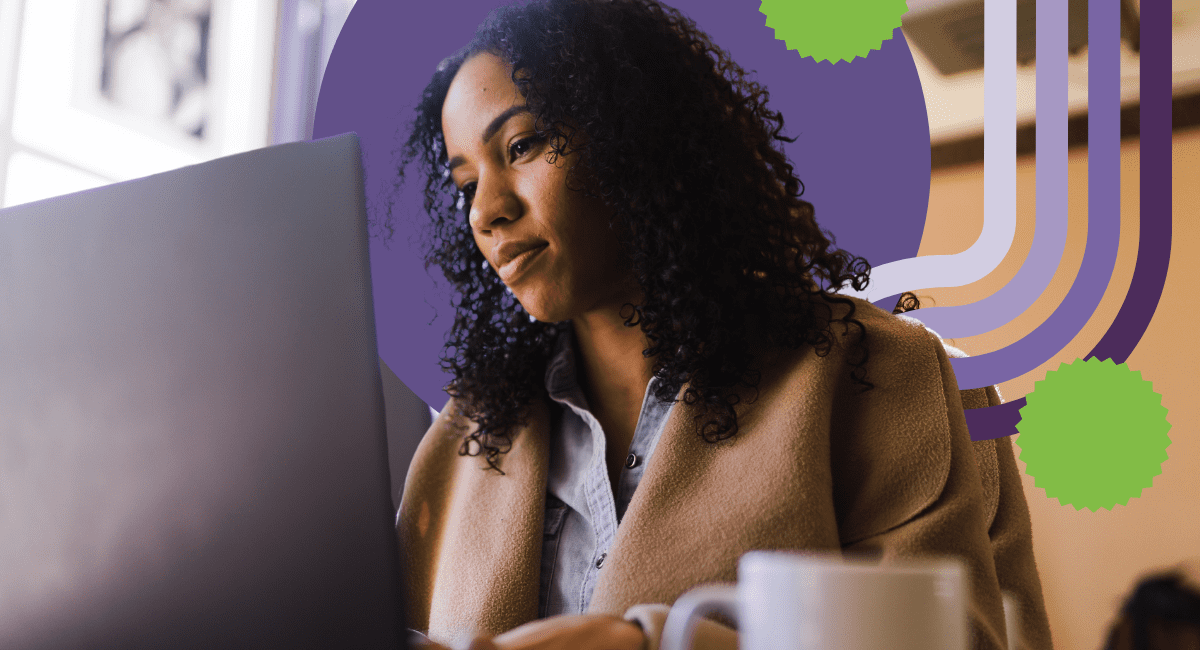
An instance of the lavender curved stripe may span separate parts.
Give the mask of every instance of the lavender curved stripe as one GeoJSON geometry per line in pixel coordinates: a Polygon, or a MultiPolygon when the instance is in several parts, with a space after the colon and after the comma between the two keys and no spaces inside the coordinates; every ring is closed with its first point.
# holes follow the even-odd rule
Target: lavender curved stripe
{"type": "Polygon", "coordinates": [[[997,292],[978,302],[960,306],[923,309],[909,313],[946,338],[968,337],[994,330],[1026,311],[1047,288],[1061,262],[1066,245],[1068,228],[1067,199],[1067,52],[1068,15],[1066,2],[1042,2],[1037,5],[1036,18],[1037,73],[1036,78],[1036,217],[1034,238],[1029,253],[1015,277],[997,292]]]}
{"type": "Polygon", "coordinates": [[[958,254],[915,257],[888,263],[872,269],[870,285],[863,291],[843,290],[843,294],[873,301],[906,291],[934,287],[962,286],[986,277],[1003,261],[1015,238],[1016,220],[1015,196],[1016,192],[1016,3],[1005,0],[985,2],[985,47],[984,51],[985,133],[984,149],[985,169],[985,203],[983,232],[969,249],[958,254]]]}
{"type": "MultiPolygon", "coordinates": [[[[1158,305],[1168,272],[1172,232],[1171,72],[1171,9],[1169,3],[1143,3],[1141,17],[1140,90],[1140,232],[1138,256],[1131,285],[1115,320],[1088,356],[1112,359],[1122,364],[1141,339],[1158,305]]],[[[966,411],[967,421],[972,440],[992,439],[1017,433],[1015,428],[1026,400],[1022,398],[999,406],[966,411]]]]}
{"type": "Polygon", "coordinates": [[[1115,265],[1120,233],[1120,167],[1119,6],[1108,0],[1089,0],[1089,180],[1088,185],[1089,221],[1085,253],[1078,275],[1064,300],[1047,320],[1030,334],[1001,350],[973,357],[952,360],[960,388],[973,388],[996,384],[1018,377],[1034,369],[1066,346],[1088,321],[1103,297],[1115,265]]]}

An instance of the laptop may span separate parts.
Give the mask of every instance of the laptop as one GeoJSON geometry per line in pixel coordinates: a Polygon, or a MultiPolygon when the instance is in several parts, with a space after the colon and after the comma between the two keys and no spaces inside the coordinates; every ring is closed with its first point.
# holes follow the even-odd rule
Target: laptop
{"type": "Polygon", "coordinates": [[[357,136],[350,134],[313,142],[279,145],[121,184],[0,210],[0,648],[402,648],[404,627],[379,362],[375,335],[360,152],[357,136]]]}

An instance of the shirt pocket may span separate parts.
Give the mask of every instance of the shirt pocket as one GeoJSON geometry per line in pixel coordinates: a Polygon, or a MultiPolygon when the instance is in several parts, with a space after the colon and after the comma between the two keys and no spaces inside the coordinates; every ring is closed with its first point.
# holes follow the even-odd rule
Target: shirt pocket
{"type": "Polygon", "coordinates": [[[558,558],[559,545],[564,521],[566,517],[568,506],[552,494],[547,494],[545,510],[539,597],[539,618],[546,618],[550,605],[549,601],[558,558]]]}

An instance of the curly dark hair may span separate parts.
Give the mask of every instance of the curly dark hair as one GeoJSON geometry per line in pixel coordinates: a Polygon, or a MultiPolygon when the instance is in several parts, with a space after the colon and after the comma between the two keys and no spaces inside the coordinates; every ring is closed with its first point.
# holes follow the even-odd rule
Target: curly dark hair
{"type": "MultiPolygon", "coordinates": [[[[642,300],[621,310],[627,326],[641,328],[649,345],[643,351],[661,380],[654,396],[661,401],[681,400],[704,408],[699,434],[711,443],[737,434],[737,387],[757,388],[762,346],[796,349],[806,345],[825,356],[835,343],[834,325],[858,332],[848,358],[852,380],[868,390],[866,332],[851,300],[835,292],[848,285],[861,291],[869,281],[870,264],[835,247],[833,236],[815,222],[813,206],[800,198],[804,188],[783,151],[783,116],[767,107],[769,94],[686,16],[653,0],[539,0],[493,10],[467,46],[440,64],[424,92],[400,156],[397,186],[415,161],[424,177],[424,208],[432,217],[425,268],[437,264],[458,291],[455,320],[441,362],[454,378],[447,388],[464,416],[479,424],[464,440],[461,454],[484,454],[491,468],[511,444],[512,431],[527,418],[529,404],[543,392],[542,377],[559,325],[533,321],[488,266],[466,221],[469,206],[450,181],[441,124],[442,106],[452,79],[467,57],[493,52],[512,66],[512,78],[534,116],[536,128],[552,142],[547,160],[578,152],[581,161],[568,176],[569,187],[599,196],[612,211],[612,223],[642,291],[642,300]]],[[[389,207],[386,226],[391,233],[394,205],[389,207]]]]}
{"type": "Polygon", "coordinates": [[[901,314],[919,309],[921,305],[919,298],[915,293],[909,292],[904,292],[899,296],[897,303],[892,312],[894,314],[901,314]]]}
{"type": "Polygon", "coordinates": [[[1164,634],[1186,628],[1194,635],[1200,632],[1200,594],[1191,588],[1179,572],[1167,572],[1149,576],[1141,580],[1123,605],[1120,620],[1111,627],[1104,646],[1104,650],[1120,650],[1127,648],[1134,650],[1154,650],[1168,646],[1161,645],[1164,634]]]}

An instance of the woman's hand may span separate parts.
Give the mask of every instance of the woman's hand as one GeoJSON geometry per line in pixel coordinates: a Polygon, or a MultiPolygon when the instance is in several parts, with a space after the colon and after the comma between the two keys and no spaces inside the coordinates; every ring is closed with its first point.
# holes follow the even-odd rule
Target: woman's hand
{"type": "Polygon", "coordinates": [[[641,650],[646,646],[646,638],[639,626],[616,616],[596,614],[564,615],[533,621],[490,639],[479,637],[473,640],[467,650],[641,650]]]}

